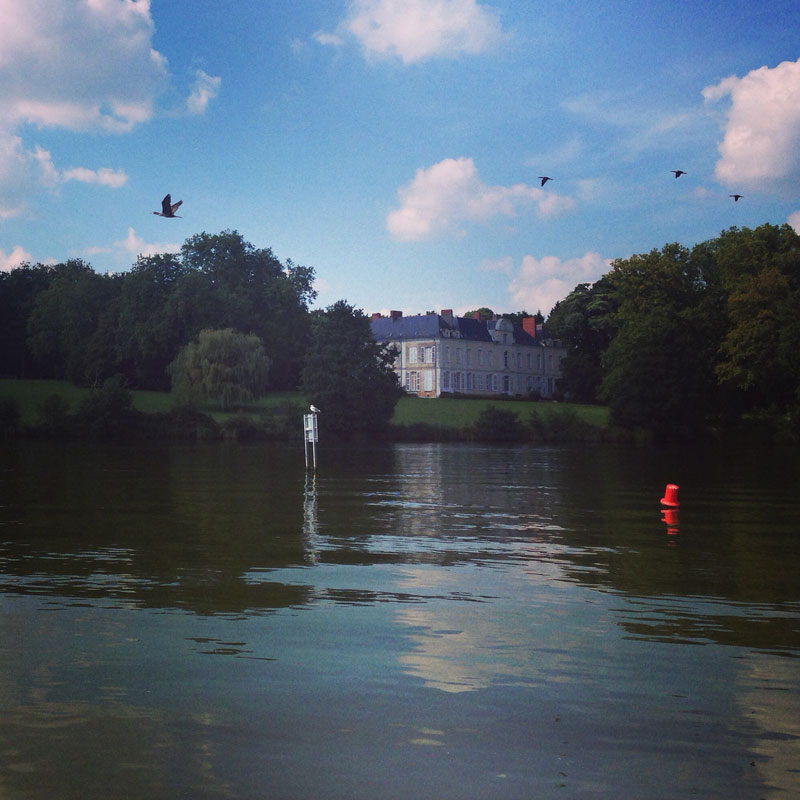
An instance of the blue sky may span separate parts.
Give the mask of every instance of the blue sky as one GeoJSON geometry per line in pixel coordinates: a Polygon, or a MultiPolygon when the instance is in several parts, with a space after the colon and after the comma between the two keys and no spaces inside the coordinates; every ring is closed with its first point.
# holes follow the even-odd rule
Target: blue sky
{"type": "Polygon", "coordinates": [[[81,256],[99,272],[128,270],[138,255],[173,250],[194,233],[236,229],[252,244],[316,269],[319,307],[344,299],[365,311],[491,308],[547,312],[578,283],[597,280],[613,260],[677,241],[690,246],[730,227],[789,222],[800,230],[800,11],[796,1],[526,2],[507,0],[198,0],[0,0],[0,268],[81,256]],[[166,192],[183,201],[181,220],[151,215],[166,192]]]}

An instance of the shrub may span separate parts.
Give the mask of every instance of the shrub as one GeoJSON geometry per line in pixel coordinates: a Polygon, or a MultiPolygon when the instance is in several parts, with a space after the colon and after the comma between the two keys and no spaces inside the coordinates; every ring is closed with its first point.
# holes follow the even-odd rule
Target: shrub
{"type": "Polygon", "coordinates": [[[477,439],[486,441],[505,442],[516,442],[523,440],[525,431],[517,413],[506,409],[500,409],[493,405],[489,405],[481,411],[473,427],[473,433],[477,439]]]}
{"type": "Polygon", "coordinates": [[[39,423],[39,431],[44,434],[54,436],[62,435],[68,431],[71,425],[70,410],[69,404],[61,394],[51,393],[44,398],[37,408],[37,415],[39,423]]]}
{"type": "Polygon", "coordinates": [[[21,414],[17,402],[13,397],[3,395],[0,399],[0,432],[4,438],[8,438],[14,435],[19,431],[21,414]]]}

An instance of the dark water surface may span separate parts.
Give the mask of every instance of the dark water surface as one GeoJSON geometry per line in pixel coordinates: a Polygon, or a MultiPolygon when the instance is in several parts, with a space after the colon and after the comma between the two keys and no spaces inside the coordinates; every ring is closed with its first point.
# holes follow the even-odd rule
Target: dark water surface
{"type": "Polygon", "coordinates": [[[305,476],[302,449],[257,445],[103,445],[21,442],[0,448],[0,798],[283,798],[295,800],[459,798],[787,798],[800,796],[800,460],[794,452],[420,445],[322,450],[317,476],[305,476]],[[680,483],[680,510],[665,522],[658,503],[667,482],[680,483]]]}

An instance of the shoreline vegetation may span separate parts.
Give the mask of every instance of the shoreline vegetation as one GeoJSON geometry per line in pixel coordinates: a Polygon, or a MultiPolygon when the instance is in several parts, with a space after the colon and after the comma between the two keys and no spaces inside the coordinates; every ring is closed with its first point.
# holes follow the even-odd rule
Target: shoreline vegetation
{"type": "MultiPolygon", "coordinates": [[[[269,441],[302,441],[302,417],[308,410],[307,398],[300,391],[277,391],[246,405],[224,412],[217,406],[180,405],[171,392],[128,390],[120,379],[110,379],[97,389],[78,387],[67,381],[7,378],[0,380],[0,438],[130,439],[269,441]]],[[[382,441],[413,442],[579,443],[651,444],[653,440],[648,431],[622,429],[611,424],[606,406],[514,398],[484,398],[457,396],[427,399],[406,395],[400,397],[382,441]]],[[[782,433],[780,420],[753,418],[737,430],[735,440],[740,443],[782,444],[793,441],[782,433]]],[[[325,439],[325,409],[321,409],[320,434],[325,439]]]]}
{"type": "MultiPolygon", "coordinates": [[[[224,412],[217,406],[181,406],[170,392],[129,390],[119,381],[109,380],[99,389],[81,388],[67,381],[0,378],[0,435],[4,438],[74,438],[137,439],[166,438],[176,440],[302,440],[302,418],[309,406],[302,391],[273,392],[255,402],[224,412]]],[[[420,442],[460,441],[525,442],[596,442],[641,441],[645,434],[614,429],[609,425],[606,407],[514,398],[445,397],[428,400],[406,395],[399,399],[384,440],[420,442]]],[[[324,408],[320,417],[320,435],[325,437],[324,408]]]]}

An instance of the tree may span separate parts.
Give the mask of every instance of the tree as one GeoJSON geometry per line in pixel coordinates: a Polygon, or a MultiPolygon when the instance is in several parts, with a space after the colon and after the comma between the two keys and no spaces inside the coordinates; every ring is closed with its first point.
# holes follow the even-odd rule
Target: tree
{"type": "Polygon", "coordinates": [[[223,410],[227,410],[232,404],[251,401],[265,393],[270,364],[262,343],[255,334],[244,334],[229,328],[222,330],[202,330],[196,341],[189,343],[169,366],[168,370],[172,377],[173,390],[179,399],[189,402],[197,401],[218,403],[223,410]]]}
{"type": "Polygon", "coordinates": [[[27,330],[28,320],[37,298],[49,285],[53,277],[53,269],[39,264],[33,266],[23,264],[8,272],[0,271],[0,340],[3,344],[0,350],[0,375],[12,375],[18,377],[38,377],[27,342],[27,330]]]}
{"type": "Polygon", "coordinates": [[[186,312],[195,306],[179,303],[176,288],[187,273],[176,254],[158,254],[146,257],[140,256],[124,278],[121,293],[116,341],[117,353],[133,384],[137,387],[156,390],[167,390],[170,384],[166,368],[174,359],[181,347],[187,343],[197,331],[190,335],[186,312]]]}
{"type": "Polygon", "coordinates": [[[562,389],[566,395],[579,402],[594,403],[598,401],[598,391],[603,375],[602,358],[617,329],[612,315],[618,305],[613,296],[613,288],[608,278],[604,276],[592,285],[586,283],[580,284],[563,300],[556,303],[547,320],[547,328],[552,335],[562,340],[567,348],[567,355],[562,361],[562,389]]]}
{"type": "Polygon", "coordinates": [[[27,322],[29,348],[38,365],[39,373],[44,377],[70,380],[76,383],[95,384],[118,371],[113,337],[116,327],[116,312],[121,282],[117,276],[97,275],[89,265],[77,258],[52,267],[52,278],[47,288],[38,294],[27,322]]]}
{"type": "Polygon", "coordinates": [[[372,336],[369,318],[361,311],[341,300],[325,309],[312,315],[312,335],[303,372],[303,388],[309,400],[322,410],[323,429],[343,438],[348,438],[356,434],[379,435],[386,431],[396,403],[402,393],[392,366],[395,355],[394,351],[376,342],[372,336]]]}
{"type": "Polygon", "coordinates": [[[720,347],[722,359],[715,370],[721,382],[732,385],[748,395],[752,405],[784,410],[799,401],[800,361],[797,356],[800,349],[800,290],[792,291],[788,277],[774,267],[767,267],[746,281],[740,290],[731,295],[728,303],[731,325],[720,347]]]}
{"type": "Polygon", "coordinates": [[[472,311],[468,311],[463,315],[466,317],[474,317],[477,313],[479,319],[484,320],[489,320],[493,319],[495,315],[494,311],[490,308],[486,307],[481,307],[472,311]]]}
{"type": "MultiPolygon", "coordinates": [[[[277,388],[295,388],[299,381],[308,335],[308,303],[317,295],[313,288],[314,269],[289,262],[284,266],[269,249],[258,249],[244,240],[238,232],[228,230],[215,235],[201,233],[187,239],[181,250],[181,261],[189,273],[178,288],[180,293],[188,287],[197,299],[193,307],[201,312],[199,322],[203,328],[232,328],[259,336],[272,357],[271,382],[277,388]],[[186,279],[191,279],[191,286],[185,287],[186,279]]],[[[191,331],[191,336],[197,335],[198,329],[191,331]]]]}
{"type": "Polygon", "coordinates": [[[651,430],[658,439],[685,439],[698,435],[706,426],[716,396],[714,370],[717,344],[715,310],[706,300],[705,285],[687,249],[674,244],[646,254],[615,261],[609,277],[618,307],[613,317],[618,329],[603,356],[605,374],[601,384],[601,395],[609,404],[612,421],[626,427],[641,427],[651,430]]]}

